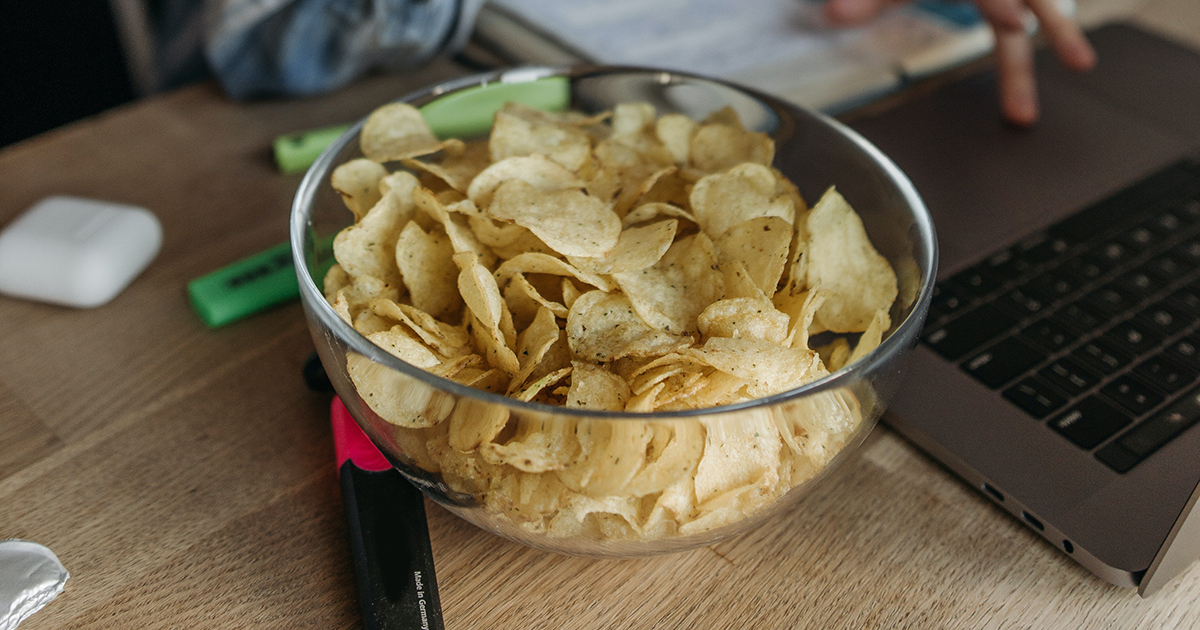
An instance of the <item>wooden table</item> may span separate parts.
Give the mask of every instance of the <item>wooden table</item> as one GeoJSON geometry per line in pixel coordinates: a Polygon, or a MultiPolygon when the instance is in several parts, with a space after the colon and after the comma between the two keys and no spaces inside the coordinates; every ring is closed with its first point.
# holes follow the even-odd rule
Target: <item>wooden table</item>
{"type": "MultiPolygon", "coordinates": [[[[164,249],[152,266],[112,303],[94,310],[71,310],[0,297],[0,537],[36,540],[54,549],[73,575],[63,594],[21,628],[352,628],[360,625],[328,421],[328,398],[306,390],[299,371],[312,346],[298,305],[286,306],[216,331],[206,330],[190,310],[183,291],[188,280],[285,239],[289,203],[300,177],[278,175],[269,159],[268,142],[279,133],[351,120],[403,92],[465,71],[442,61],[409,76],[368,79],[334,96],[287,102],[232,104],[207,84],[141,102],[0,151],[0,225],[48,193],[69,193],[142,205],[155,211],[165,227],[164,249]]],[[[1149,601],[1096,579],[882,426],[848,464],[804,502],[748,534],[704,549],[646,560],[599,561],[546,554],[485,534],[430,503],[429,518],[448,628],[985,628],[1183,628],[1200,626],[1200,566],[1194,566],[1149,601]]],[[[1124,12],[1200,47],[1200,4],[1193,0],[1081,0],[1081,16],[1090,23],[1124,12]]]]}

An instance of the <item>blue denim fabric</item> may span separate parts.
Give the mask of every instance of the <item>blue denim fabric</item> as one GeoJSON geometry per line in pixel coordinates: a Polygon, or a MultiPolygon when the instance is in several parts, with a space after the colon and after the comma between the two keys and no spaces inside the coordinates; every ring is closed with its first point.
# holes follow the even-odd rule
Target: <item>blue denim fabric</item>
{"type": "Polygon", "coordinates": [[[201,51],[209,69],[231,97],[238,99],[283,95],[308,95],[336,89],[373,68],[399,69],[421,64],[440,52],[459,48],[466,42],[482,0],[147,0],[158,41],[160,83],[166,88],[196,76],[198,67],[191,59],[201,51]],[[194,53],[178,49],[186,43],[194,53]],[[188,35],[202,30],[202,36],[188,35]]]}

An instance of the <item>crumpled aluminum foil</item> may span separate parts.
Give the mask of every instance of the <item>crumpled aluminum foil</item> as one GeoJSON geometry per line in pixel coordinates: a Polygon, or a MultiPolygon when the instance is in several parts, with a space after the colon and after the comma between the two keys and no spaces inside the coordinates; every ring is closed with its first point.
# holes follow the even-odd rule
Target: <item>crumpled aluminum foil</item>
{"type": "Polygon", "coordinates": [[[29,617],[55,598],[62,591],[69,576],[68,572],[51,550],[40,544],[22,540],[11,539],[0,541],[0,630],[14,630],[20,622],[29,617]]]}

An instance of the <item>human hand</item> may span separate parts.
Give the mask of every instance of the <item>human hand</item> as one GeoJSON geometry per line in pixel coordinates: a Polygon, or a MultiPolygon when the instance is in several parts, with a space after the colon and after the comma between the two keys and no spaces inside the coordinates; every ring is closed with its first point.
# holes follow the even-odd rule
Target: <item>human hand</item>
{"type": "MultiPolygon", "coordinates": [[[[1010,122],[1024,126],[1032,125],[1039,118],[1039,111],[1033,60],[1033,46],[1022,19],[1022,9],[1027,8],[1038,18],[1042,32],[1049,41],[1061,63],[1068,69],[1082,72],[1091,68],[1096,64],[1096,53],[1074,21],[1059,10],[1055,0],[973,0],[991,26],[995,34],[994,56],[996,61],[1002,114],[1010,122]]],[[[826,16],[832,23],[842,25],[860,24],[871,19],[887,6],[908,0],[828,0],[824,8],[826,16]]]]}

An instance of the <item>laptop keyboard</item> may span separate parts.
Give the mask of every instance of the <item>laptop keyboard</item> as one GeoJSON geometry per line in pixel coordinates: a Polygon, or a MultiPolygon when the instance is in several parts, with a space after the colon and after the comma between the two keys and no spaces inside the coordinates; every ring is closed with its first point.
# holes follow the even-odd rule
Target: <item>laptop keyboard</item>
{"type": "Polygon", "coordinates": [[[1119,473],[1126,472],[1200,420],[1200,246],[1200,159],[1189,159],[1174,164],[937,284],[922,342],[1028,414],[1119,473]]]}

